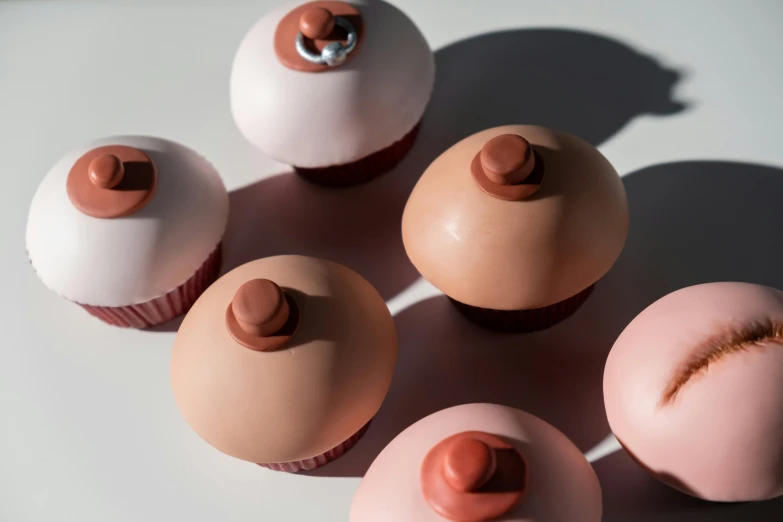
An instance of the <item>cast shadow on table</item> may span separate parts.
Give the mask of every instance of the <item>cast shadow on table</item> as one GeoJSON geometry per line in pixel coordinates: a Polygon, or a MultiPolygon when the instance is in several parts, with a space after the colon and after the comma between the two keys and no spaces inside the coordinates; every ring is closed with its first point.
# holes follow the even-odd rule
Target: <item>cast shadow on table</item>
{"type": "MultiPolygon", "coordinates": [[[[753,164],[715,161],[688,161],[652,166],[627,175],[624,179],[631,215],[631,231],[623,254],[607,280],[608,292],[619,294],[626,286],[624,302],[636,313],[662,296],[682,287],[713,281],[743,281],[783,288],[783,242],[779,241],[783,212],[780,197],[783,192],[783,169],[753,164]]],[[[716,504],[700,501],[661,484],[636,465],[623,450],[596,462],[595,467],[604,489],[605,522],[726,522],[738,520],[768,521],[783,520],[783,499],[758,503],[716,504]]]]}
{"type": "Polygon", "coordinates": [[[303,254],[335,260],[357,271],[374,285],[385,299],[392,298],[416,281],[418,275],[408,260],[401,241],[400,222],[405,203],[418,178],[435,157],[459,140],[484,128],[513,123],[536,123],[574,132],[596,145],[620,130],[628,121],[641,114],[674,114],[683,107],[671,99],[671,91],[680,74],[663,68],[652,59],[615,40],[585,32],[562,29],[521,29],[476,36],[450,45],[435,52],[437,76],[431,103],[423,120],[418,140],[409,155],[390,173],[364,185],[348,189],[328,189],[309,184],[290,172],[267,178],[230,193],[231,211],[225,245],[224,272],[255,258],[279,254],[303,254]]]}
{"type": "Polygon", "coordinates": [[[464,403],[487,402],[513,406],[537,415],[562,430],[585,452],[607,437],[609,430],[603,411],[602,376],[604,361],[612,342],[622,326],[615,318],[602,314],[612,298],[599,284],[591,297],[574,316],[548,330],[526,335],[497,334],[486,331],[467,321],[444,296],[437,296],[413,305],[396,316],[400,353],[391,388],[383,405],[363,439],[348,454],[332,463],[309,474],[321,476],[362,476],[379,452],[398,434],[412,423],[439,410],[464,403]]]}
{"type": "MultiPolygon", "coordinates": [[[[521,408],[550,422],[572,439],[583,452],[591,449],[609,433],[603,405],[602,374],[607,353],[623,328],[644,308],[662,296],[681,287],[704,282],[726,280],[748,281],[783,288],[783,243],[776,240],[783,216],[779,198],[783,191],[783,170],[766,166],[716,161],[696,161],[656,165],[625,176],[632,225],[626,246],[614,268],[596,286],[595,292],[575,315],[551,329],[528,335],[503,335],[486,332],[467,322],[443,296],[417,303],[395,317],[401,351],[391,391],[365,437],[346,456],[309,474],[317,476],[361,476],[383,447],[410,424],[435,411],[460,403],[487,401],[521,408]]],[[[671,520],[670,513],[693,503],[717,518],[703,518],[723,522],[724,511],[777,509],[783,515],[783,505],[776,502],[715,508],[660,485],[618,452],[596,466],[604,488],[606,520],[631,521],[643,515],[649,520],[671,520]],[[627,482],[640,484],[632,490],[627,489],[627,482]],[[617,478],[630,473],[628,481],[617,478]],[[626,469],[615,470],[615,463],[626,469]]]]}
{"type": "Polygon", "coordinates": [[[593,464],[602,484],[604,504],[603,522],[732,522],[739,521],[770,522],[783,520],[783,498],[763,502],[749,503],[711,503],[691,497],[663,484],[643,470],[624,451],[619,451],[593,464]]]}
{"type": "Polygon", "coordinates": [[[551,28],[512,30],[483,34],[451,44],[435,52],[437,81],[429,112],[430,129],[444,148],[469,135],[488,128],[508,124],[536,124],[574,133],[594,145],[599,145],[619,131],[632,119],[643,114],[666,116],[681,112],[686,105],[672,99],[672,91],[681,76],[679,72],[663,67],[654,59],[638,52],[618,40],[585,31],[551,28]]]}
{"type": "Polygon", "coordinates": [[[614,270],[617,280],[631,289],[638,304],[644,306],[677,289],[700,283],[720,281],[742,281],[783,288],[783,243],[779,240],[783,214],[783,206],[780,201],[783,190],[783,169],[755,164],[721,161],[686,161],[651,166],[629,174],[623,178],[628,198],[631,217],[630,234],[623,253],[614,270]]]}
{"type": "Polygon", "coordinates": [[[324,188],[305,181],[293,173],[286,173],[266,179],[230,193],[230,213],[225,244],[224,272],[257,258],[283,254],[301,254],[332,260],[348,266],[370,281],[385,299],[391,298],[414,282],[419,275],[409,261],[402,245],[400,221],[407,194],[398,193],[382,181],[345,189],[324,188]]]}

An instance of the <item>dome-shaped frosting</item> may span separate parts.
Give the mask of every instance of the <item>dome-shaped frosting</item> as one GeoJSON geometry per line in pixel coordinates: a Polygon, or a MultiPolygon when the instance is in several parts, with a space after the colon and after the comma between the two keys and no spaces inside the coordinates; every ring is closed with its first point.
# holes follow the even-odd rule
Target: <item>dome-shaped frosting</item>
{"type": "Polygon", "coordinates": [[[228,196],[220,176],[210,163],[192,150],[171,141],[151,137],[123,136],[102,139],[85,144],[65,155],[48,173],[35,193],[29,212],[26,237],[28,255],[37,274],[50,289],[71,301],[94,306],[122,306],[145,302],[167,293],[189,279],[221,242],[228,216],[228,196]],[[112,200],[95,201],[95,193],[84,190],[118,182],[112,176],[123,177],[121,167],[111,163],[114,153],[125,157],[127,169],[142,166],[149,171],[150,180],[141,197],[132,200],[123,197],[144,191],[118,191],[119,197],[112,200]],[[70,173],[79,170],[80,180],[70,173]],[[98,178],[101,174],[108,176],[104,182],[98,178]],[[94,217],[104,211],[108,217],[94,217]],[[97,154],[105,150],[113,154],[97,154]]]}
{"type": "MultiPolygon", "coordinates": [[[[238,128],[249,141],[274,159],[299,167],[321,167],[350,163],[389,146],[408,134],[421,119],[434,87],[434,57],[424,37],[411,20],[394,6],[380,0],[349,0],[360,12],[364,30],[361,43],[345,63],[322,72],[306,72],[285,67],[275,52],[276,30],[281,21],[295,8],[305,2],[298,2],[272,11],[256,23],[244,38],[235,56],[230,81],[231,109],[238,128]]],[[[289,46],[294,49],[296,37],[292,37],[289,46]]]]}
{"type": "Polygon", "coordinates": [[[712,501],[753,501],[783,495],[783,326],[783,291],[746,283],[709,283],[681,289],[662,298],[640,313],[621,334],[609,354],[604,375],[604,393],[607,415],[612,430],[634,459],[664,482],[687,493],[712,501]]]}
{"type": "Polygon", "coordinates": [[[443,410],[420,420],[397,436],[378,456],[367,472],[355,495],[350,512],[350,522],[428,522],[502,520],[508,522],[600,522],[602,512],[601,489],[593,469],[575,445],[558,430],[536,417],[517,409],[491,404],[468,404],[443,410]],[[449,518],[439,515],[434,506],[446,512],[455,507],[461,518],[449,518]],[[507,501],[510,493],[515,504],[497,505],[507,501]],[[482,518],[493,510],[496,517],[482,518]],[[487,470],[483,477],[473,471],[487,470]],[[486,487],[471,487],[482,482],[486,487]],[[487,447],[496,449],[488,455],[487,447]]]}
{"type": "MultiPolygon", "coordinates": [[[[172,354],[171,378],[175,399],[185,419],[204,440],[226,454],[254,463],[277,463],[304,460],[328,451],[357,433],[377,412],[389,388],[397,355],[397,342],[393,320],[383,300],[374,288],[356,273],[337,263],[302,256],[279,256],[253,261],[232,270],[207,289],[187,314],[177,334],[172,354]],[[276,320],[281,302],[269,286],[281,287],[290,301],[283,322],[292,323],[284,334],[291,337],[272,346],[259,344],[250,347],[237,341],[234,334],[243,335],[236,323],[250,324],[276,320]],[[257,295],[255,304],[246,298],[257,295]]],[[[245,334],[264,334],[245,327],[245,334]]]]}
{"type": "MultiPolygon", "coordinates": [[[[513,125],[486,130],[464,139],[438,157],[424,173],[412,192],[405,209],[402,222],[403,241],[410,259],[425,279],[454,299],[468,305],[499,310],[519,310],[545,307],[571,297],[592,285],[610,269],[624,247],[629,220],[626,196],[621,179],[611,165],[594,147],[572,135],[536,126],[513,125]],[[495,161],[487,161],[485,148],[491,140],[506,135],[522,136],[535,152],[524,161],[509,162],[509,157],[492,150],[495,161]],[[504,185],[490,181],[491,170],[508,169],[509,178],[504,185]],[[521,184],[514,184],[519,171],[528,178],[521,184]]],[[[499,151],[523,155],[527,149],[521,144],[501,143],[504,147],[499,151]]]]}

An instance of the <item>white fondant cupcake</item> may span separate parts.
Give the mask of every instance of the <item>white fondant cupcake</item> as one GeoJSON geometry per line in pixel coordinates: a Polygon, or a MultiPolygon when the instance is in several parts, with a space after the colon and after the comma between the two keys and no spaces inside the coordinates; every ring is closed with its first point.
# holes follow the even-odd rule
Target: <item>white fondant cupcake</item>
{"type": "Polygon", "coordinates": [[[143,328],[162,323],[186,312],[205,288],[216,279],[220,268],[221,244],[228,216],[228,198],[226,189],[217,171],[197,153],[179,144],[158,138],[125,136],[102,139],[86,144],[68,153],[50,171],[42,181],[32,201],[27,223],[26,246],[33,267],[45,285],[58,294],[82,306],[90,313],[108,323],[119,326],[143,328]]]}
{"type": "Polygon", "coordinates": [[[402,159],[412,146],[434,85],[434,57],[423,35],[409,18],[394,6],[380,0],[351,0],[347,2],[332,1],[300,2],[273,11],[256,23],[242,41],[234,60],[230,85],[232,114],[239,129],[251,143],[276,160],[292,165],[304,178],[323,185],[346,186],[370,180],[388,171],[402,159]]]}

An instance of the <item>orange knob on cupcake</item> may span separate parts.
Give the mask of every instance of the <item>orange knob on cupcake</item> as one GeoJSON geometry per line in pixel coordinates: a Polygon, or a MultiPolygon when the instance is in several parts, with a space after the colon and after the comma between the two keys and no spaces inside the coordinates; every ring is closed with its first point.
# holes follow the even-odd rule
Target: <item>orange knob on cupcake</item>
{"type": "Polygon", "coordinates": [[[313,40],[323,39],[329,36],[335,28],[335,18],[332,12],[328,8],[315,6],[308,9],[302,14],[299,20],[299,29],[306,37],[313,40]]]}
{"type": "Polygon", "coordinates": [[[295,331],[299,321],[297,303],[275,283],[267,279],[250,279],[238,289],[226,311],[226,326],[233,339],[248,348],[259,351],[267,351],[277,349],[286,344],[295,331]]]}
{"type": "Polygon", "coordinates": [[[121,181],[124,175],[124,168],[122,163],[118,157],[112,154],[105,154],[97,157],[90,162],[88,169],[88,175],[92,183],[99,188],[108,189],[116,187],[121,181]]]}
{"type": "Polygon", "coordinates": [[[474,431],[456,434],[443,440],[432,448],[424,459],[421,470],[422,492],[430,507],[442,516],[450,520],[462,522],[483,522],[496,519],[512,510],[520,501],[526,489],[527,479],[527,464],[519,452],[512,446],[499,437],[485,432],[474,431]]]}
{"type": "Polygon", "coordinates": [[[289,308],[282,290],[278,285],[271,281],[264,279],[253,279],[242,285],[237,292],[231,304],[232,310],[241,328],[248,334],[264,337],[272,335],[281,329],[289,317],[289,308]]]}
{"type": "Polygon", "coordinates": [[[503,185],[513,185],[523,181],[532,173],[535,163],[532,147],[528,141],[516,134],[504,134],[490,139],[481,150],[479,154],[481,166],[486,176],[495,183],[503,185]]]}
{"type": "Polygon", "coordinates": [[[536,161],[535,153],[532,145],[524,138],[517,134],[501,134],[488,140],[473,160],[471,166],[471,171],[476,182],[483,191],[494,197],[505,200],[514,201],[526,198],[538,191],[543,180],[544,170],[542,161],[536,161]]]}
{"type": "Polygon", "coordinates": [[[124,145],[110,145],[93,148],[77,159],[71,168],[66,181],[66,191],[71,202],[81,213],[96,218],[109,219],[125,217],[138,212],[150,202],[157,189],[157,168],[149,156],[140,149],[124,145]]]}
{"type": "Polygon", "coordinates": [[[489,445],[474,437],[467,436],[453,440],[444,455],[442,472],[446,481],[456,492],[476,492],[491,479],[497,468],[497,463],[493,450],[489,445]]]}

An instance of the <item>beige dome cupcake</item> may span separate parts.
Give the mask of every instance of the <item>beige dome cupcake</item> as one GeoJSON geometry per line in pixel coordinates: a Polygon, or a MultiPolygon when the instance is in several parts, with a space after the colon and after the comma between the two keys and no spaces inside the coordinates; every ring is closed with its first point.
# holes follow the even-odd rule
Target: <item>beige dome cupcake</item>
{"type": "Polygon", "coordinates": [[[397,354],[397,341],[393,320],[382,298],[366,280],[340,264],[302,256],[278,256],[249,262],[224,275],[200,297],[183,321],[172,351],[171,378],[175,399],[186,421],[205,441],[226,454],[276,470],[292,472],[316,468],[346,453],[363,435],[389,389],[397,354]]]}
{"type": "Polygon", "coordinates": [[[409,198],[402,220],[403,241],[409,257],[423,277],[450,297],[459,310],[470,319],[483,326],[498,331],[532,331],[549,327],[572,314],[588,297],[595,283],[611,268],[624,246],[629,224],[627,201],[622,181],[610,163],[595,148],[573,135],[537,126],[512,125],[486,130],[464,139],[439,156],[424,173],[409,198]]]}

